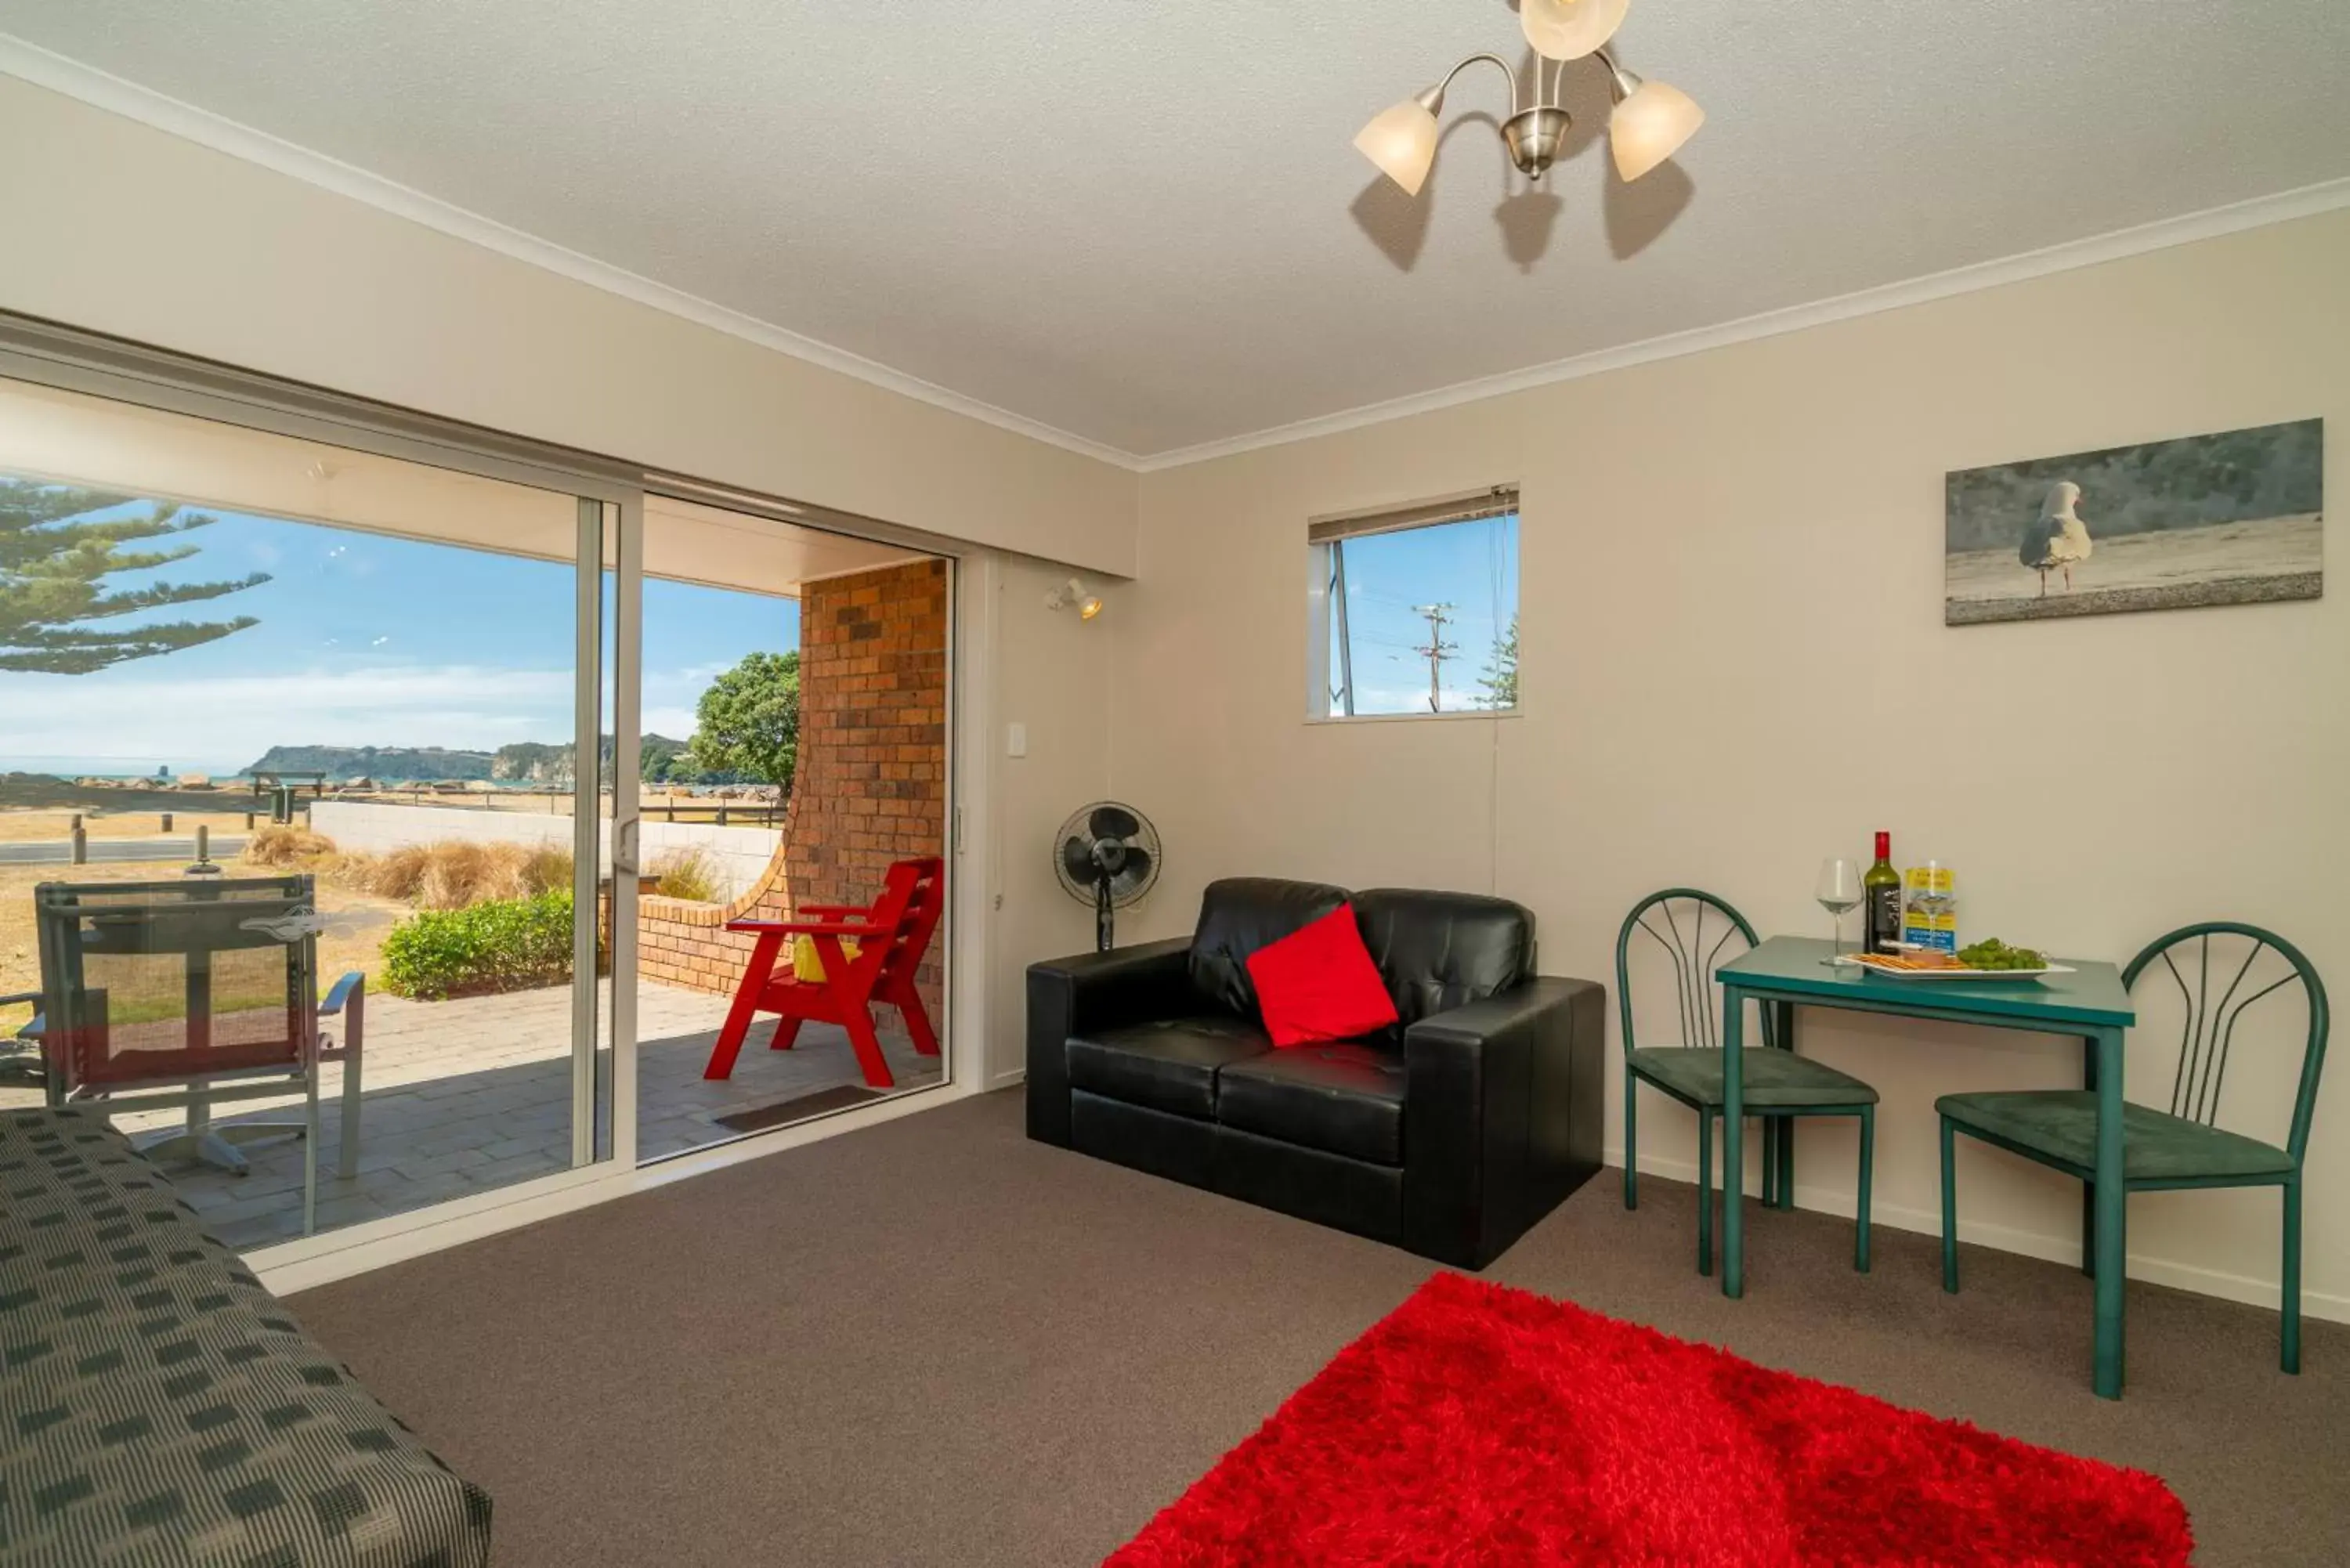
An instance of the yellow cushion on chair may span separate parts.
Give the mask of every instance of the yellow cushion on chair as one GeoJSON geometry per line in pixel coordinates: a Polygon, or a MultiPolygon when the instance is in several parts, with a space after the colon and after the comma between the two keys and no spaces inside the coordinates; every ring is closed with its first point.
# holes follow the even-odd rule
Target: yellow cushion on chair
{"type": "MultiPolygon", "coordinates": [[[[793,945],[793,968],[795,978],[804,983],[817,984],[827,980],[820,953],[814,937],[804,934],[795,935],[793,945]]],[[[851,936],[838,939],[844,959],[852,961],[858,957],[859,950],[858,940],[851,936]]]]}

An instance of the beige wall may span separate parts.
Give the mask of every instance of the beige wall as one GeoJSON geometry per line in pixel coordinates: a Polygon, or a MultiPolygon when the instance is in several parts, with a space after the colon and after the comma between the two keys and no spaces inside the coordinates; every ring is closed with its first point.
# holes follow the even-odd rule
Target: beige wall
{"type": "MultiPolygon", "coordinates": [[[[1144,477],[1141,575],[1120,602],[1113,787],[1156,817],[1169,842],[1168,878],[1132,936],[1184,929],[1206,879],[1240,871],[1497,890],[1537,909],[1547,971],[1608,977],[1616,924],[1638,895],[1679,881],[1719,890],[1768,931],[1825,934],[1809,891],[1823,855],[1864,853],[1870,828],[1959,867],[1968,929],[2117,961],[2176,922],[2232,915],[2281,929],[2350,990],[2350,906],[2320,881],[2350,853],[2342,779],[2350,762],[2350,587],[2314,603],[1945,629],[1940,607],[1943,473],[1951,468],[2297,418],[2326,416],[2337,496],[2350,433],[2350,215],[2339,213],[1144,477]],[[1307,516],[1522,482],[1523,717],[1332,726],[1302,722],[1307,516]]],[[[1927,1230],[1936,1211],[1934,1095],[1960,1088],[2077,1083],[2077,1049],[2033,1037],[1886,1027],[1812,1013],[1806,1047],[1881,1086],[1879,1219],[1927,1230]]],[[[2277,1204],[2274,1193],[2146,1195],[2132,1201],[2134,1268],[2193,1288],[2273,1300],[2277,1204]]],[[[1961,1155],[1962,1210],[1980,1240],[2073,1257],[2078,1189],[1977,1146],[1961,1155]]],[[[2350,1085],[2338,1069],[2319,1107],[2308,1199],[2310,1309],[2350,1317],[2350,1085]]],[[[1801,1201],[1849,1210],[1853,1135],[1805,1131],[1801,1201]]],[[[2258,1108],[2280,1137],[2297,1061],[2272,1051],[2239,1060],[2230,1104],[2258,1108]]],[[[1642,1103],[1643,1159],[1677,1172],[1693,1159],[1693,1118],[1651,1097],[1642,1103]]],[[[2137,1039],[2132,1060],[2163,1066],[2167,1093],[2168,1044],[2137,1039]]],[[[1772,1251],[1765,1226],[1751,1266],[1767,1281],[1772,1251]]]]}
{"type": "Polygon", "coordinates": [[[1122,469],[949,411],[589,286],[4,75],[0,81],[0,204],[23,241],[0,247],[0,306],[611,456],[1114,573],[1132,571],[1135,475],[1122,469]]]}
{"type": "Polygon", "coordinates": [[[1049,611],[1043,601],[1068,572],[1040,562],[1009,559],[998,562],[993,608],[998,680],[989,730],[991,808],[999,851],[993,869],[997,914],[991,954],[990,1083],[1024,1070],[1024,970],[1033,961],[1089,950],[1095,941],[1090,907],[1071,899],[1059,885],[1050,859],[1058,826],[1077,807],[1109,795],[1112,668],[1130,587],[1106,587],[1108,613],[1087,624],[1072,610],[1049,611]],[[1015,722],[1026,729],[1026,756],[1006,756],[1006,731],[1015,722]]]}

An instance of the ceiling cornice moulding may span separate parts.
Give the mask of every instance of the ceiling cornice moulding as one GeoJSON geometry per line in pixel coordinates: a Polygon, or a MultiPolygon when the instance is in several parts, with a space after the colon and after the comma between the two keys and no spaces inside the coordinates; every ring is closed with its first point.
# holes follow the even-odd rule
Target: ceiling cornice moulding
{"type": "Polygon", "coordinates": [[[1986,289],[2350,207],[2350,179],[2329,182],[1711,326],[1674,333],[1223,439],[1147,455],[1133,453],[1006,410],[586,255],[5,34],[0,34],[0,72],[588,286],[904,396],[1128,471],[1148,473],[1330,435],[1508,394],[1986,289]]]}
{"type": "Polygon", "coordinates": [[[1536,388],[1835,323],[2349,208],[2350,178],[2301,188],[1813,302],[1643,340],[1229,438],[1143,457],[1138,466],[1147,473],[1355,430],[1536,388]]]}
{"type": "Polygon", "coordinates": [[[1035,421],[556,244],[480,214],[15,37],[0,33],[0,72],[588,286],[922,402],[1129,471],[1139,465],[1136,455],[1035,421]]]}

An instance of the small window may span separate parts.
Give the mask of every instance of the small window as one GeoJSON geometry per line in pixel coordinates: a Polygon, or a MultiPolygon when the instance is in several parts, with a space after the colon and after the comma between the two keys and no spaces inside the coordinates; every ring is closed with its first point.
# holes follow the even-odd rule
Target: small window
{"type": "Polygon", "coordinates": [[[1315,720],[1511,711],[1518,706],[1518,494],[1514,487],[1498,487],[1485,494],[1378,514],[1317,521],[1310,526],[1308,717],[1315,720]]]}

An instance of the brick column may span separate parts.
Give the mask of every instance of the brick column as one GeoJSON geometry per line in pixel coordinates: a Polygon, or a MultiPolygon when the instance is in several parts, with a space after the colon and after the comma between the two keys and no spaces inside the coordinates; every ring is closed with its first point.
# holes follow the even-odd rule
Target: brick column
{"type": "MultiPolygon", "coordinates": [[[[945,562],[925,560],[809,582],[801,601],[801,726],[793,790],[778,853],[758,883],[724,907],[648,897],[640,904],[639,970],[647,981],[731,993],[753,939],[723,930],[725,920],[748,916],[780,919],[805,904],[865,904],[879,897],[886,869],[896,859],[943,854],[945,822],[947,617],[945,562]]],[[[917,979],[934,1022],[941,1015],[944,969],[936,941],[917,979]]],[[[887,1037],[905,1038],[895,1009],[881,1008],[876,1024],[887,1037]]]]}
{"type": "MultiPolygon", "coordinates": [[[[801,603],[801,728],[793,805],[783,850],[794,904],[858,904],[877,898],[891,861],[944,853],[946,754],[947,563],[929,559],[809,582],[801,603]]],[[[941,1015],[943,972],[941,950],[935,942],[919,975],[920,989],[934,1020],[941,1015]]],[[[898,1028],[894,1011],[883,1010],[884,1032],[898,1028]]]]}

